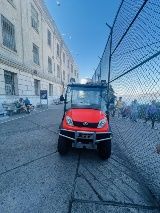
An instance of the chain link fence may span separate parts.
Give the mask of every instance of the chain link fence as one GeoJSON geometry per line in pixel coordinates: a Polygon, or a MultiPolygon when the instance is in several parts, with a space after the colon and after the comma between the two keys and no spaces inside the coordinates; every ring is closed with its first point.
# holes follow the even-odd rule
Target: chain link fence
{"type": "Polygon", "coordinates": [[[113,144],[118,154],[125,158],[135,172],[139,173],[141,181],[145,183],[157,201],[160,203],[160,119],[160,24],[160,0],[122,0],[117,13],[106,45],[99,64],[93,76],[92,81],[97,82],[105,79],[109,86],[109,88],[113,88],[112,96],[108,95],[109,102],[108,107],[110,114],[111,125],[114,137],[113,144]]]}

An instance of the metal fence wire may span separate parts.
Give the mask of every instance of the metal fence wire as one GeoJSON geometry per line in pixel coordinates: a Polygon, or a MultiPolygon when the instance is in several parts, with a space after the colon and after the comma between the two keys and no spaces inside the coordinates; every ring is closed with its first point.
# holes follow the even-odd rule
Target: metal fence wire
{"type": "MultiPolygon", "coordinates": [[[[155,198],[160,204],[160,23],[160,0],[122,0],[111,29],[110,34],[101,59],[92,79],[95,82],[106,80],[110,88],[113,88],[114,94],[108,96],[109,98],[109,103],[108,107],[110,115],[111,125],[114,137],[114,145],[121,155],[127,157],[132,169],[140,175],[141,179],[146,185],[152,193],[155,198]]],[[[109,90],[109,95],[111,91],[109,90]]]]}

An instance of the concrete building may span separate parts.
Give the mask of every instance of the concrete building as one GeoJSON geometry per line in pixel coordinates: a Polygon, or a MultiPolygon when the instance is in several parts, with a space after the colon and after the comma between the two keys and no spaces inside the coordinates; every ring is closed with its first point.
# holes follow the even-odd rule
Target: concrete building
{"type": "Polygon", "coordinates": [[[54,21],[50,15],[43,1],[41,0],[0,0],[0,106],[4,101],[8,102],[12,102],[20,97],[28,97],[34,105],[40,102],[40,89],[44,90],[48,90],[50,104],[53,100],[53,99],[58,98],[69,81],[72,77],[78,82],[78,69],[73,58],[63,40],[58,30],[54,21]]]}

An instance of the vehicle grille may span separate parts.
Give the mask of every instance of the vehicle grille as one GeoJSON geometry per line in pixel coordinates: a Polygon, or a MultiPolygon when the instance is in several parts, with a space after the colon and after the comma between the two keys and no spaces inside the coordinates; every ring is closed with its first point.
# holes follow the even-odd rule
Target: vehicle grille
{"type": "Polygon", "coordinates": [[[83,124],[86,122],[81,122],[73,121],[74,126],[80,127],[93,128],[97,128],[98,124],[99,123],[87,123],[87,125],[83,124]]]}
{"type": "Polygon", "coordinates": [[[77,132],[77,142],[86,143],[86,144],[92,142],[93,142],[94,136],[93,134],[89,134],[85,133],[77,132]]]}

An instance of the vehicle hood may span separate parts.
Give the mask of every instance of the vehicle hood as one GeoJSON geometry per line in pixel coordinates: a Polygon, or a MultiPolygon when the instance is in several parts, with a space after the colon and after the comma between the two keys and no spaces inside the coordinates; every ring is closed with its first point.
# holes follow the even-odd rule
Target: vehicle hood
{"type": "Polygon", "coordinates": [[[104,112],[100,110],[90,109],[71,109],[67,111],[66,115],[70,116],[71,117],[73,121],[86,122],[93,123],[97,123],[102,119],[106,117],[104,112]]]}

